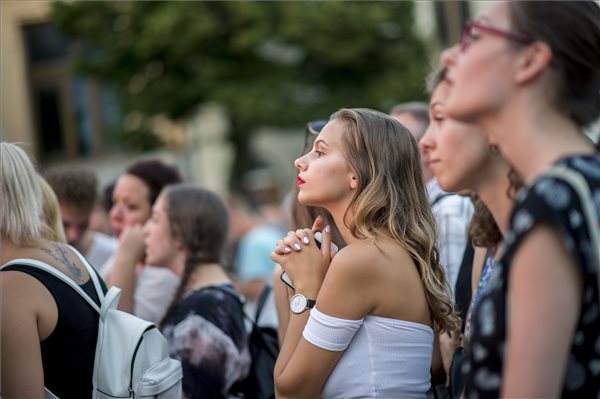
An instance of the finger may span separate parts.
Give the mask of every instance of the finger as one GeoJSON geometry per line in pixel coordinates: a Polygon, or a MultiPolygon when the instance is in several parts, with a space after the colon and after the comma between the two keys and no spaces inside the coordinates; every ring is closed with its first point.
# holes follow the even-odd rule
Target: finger
{"type": "Polygon", "coordinates": [[[284,244],[289,247],[295,250],[296,251],[300,251],[301,249],[301,245],[299,240],[296,236],[294,232],[292,236],[288,234],[284,239],[284,244]]]}
{"type": "Polygon", "coordinates": [[[281,255],[290,253],[291,252],[291,248],[286,245],[285,244],[283,240],[278,240],[276,241],[276,245],[274,251],[274,252],[281,255]]]}
{"type": "Polygon", "coordinates": [[[279,260],[281,256],[274,251],[270,253],[270,256],[271,260],[277,263],[282,263],[279,260]]]}
{"type": "Polygon", "coordinates": [[[297,229],[296,232],[296,237],[302,241],[305,245],[308,245],[310,242],[310,238],[307,233],[305,229],[297,229]]]}
{"type": "Polygon", "coordinates": [[[320,231],[323,229],[324,225],[324,220],[322,216],[320,214],[315,220],[314,222],[311,230],[314,232],[316,231],[320,231]]]}

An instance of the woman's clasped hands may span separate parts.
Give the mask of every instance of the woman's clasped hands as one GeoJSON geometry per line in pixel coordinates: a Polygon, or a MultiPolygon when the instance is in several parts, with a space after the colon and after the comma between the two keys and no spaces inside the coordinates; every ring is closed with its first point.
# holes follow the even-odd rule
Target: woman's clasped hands
{"type": "Polygon", "coordinates": [[[294,283],[295,290],[305,295],[309,295],[314,298],[318,294],[330,264],[331,260],[335,253],[331,249],[331,231],[330,226],[323,227],[323,219],[319,216],[314,223],[312,229],[299,229],[294,231],[290,231],[282,240],[278,240],[274,250],[271,254],[271,259],[275,262],[281,265],[283,269],[288,275],[294,283]],[[320,249],[315,239],[315,232],[322,230],[322,244],[320,249]]]}

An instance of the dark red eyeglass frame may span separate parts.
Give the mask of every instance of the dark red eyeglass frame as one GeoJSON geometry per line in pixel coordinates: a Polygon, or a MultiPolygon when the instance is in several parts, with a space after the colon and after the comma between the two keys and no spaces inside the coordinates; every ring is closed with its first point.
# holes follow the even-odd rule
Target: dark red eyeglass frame
{"type": "Polygon", "coordinates": [[[525,44],[529,44],[533,43],[536,39],[534,37],[524,34],[513,32],[508,31],[486,25],[475,21],[471,21],[466,23],[463,29],[461,37],[460,46],[461,52],[467,49],[471,43],[469,41],[469,37],[470,31],[474,28],[478,29],[485,32],[493,34],[497,36],[505,38],[505,39],[525,44]]]}

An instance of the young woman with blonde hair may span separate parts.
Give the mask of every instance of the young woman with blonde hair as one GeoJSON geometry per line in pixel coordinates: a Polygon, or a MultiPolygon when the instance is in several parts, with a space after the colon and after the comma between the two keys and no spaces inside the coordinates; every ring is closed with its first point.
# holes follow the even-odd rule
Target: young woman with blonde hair
{"type": "Polygon", "coordinates": [[[445,277],[435,247],[435,227],[421,174],[419,150],[411,133],[393,118],[375,111],[363,109],[342,109],[333,115],[316,139],[310,152],[295,161],[299,191],[298,199],[302,204],[322,207],[330,213],[347,245],[331,259],[329,226],[324,228],[321,250],[316,246],[312,229],[295,230],[277,243],[272,259],[281,265],[295,284],[295,295],[290,298],[290,319],[275,370],[276,391],[280,398],[304,397],[343,398],[351,397],[424,398],[429,387],[434,329],[444,331],[454,329],[457,323],[445,277]]]}
{"type": "Polygon", "coordinates": [[[39,177],[25,152],[13,144],[2,142],[0,148],[0,266],[10,261],[15,263],[3,267],[0,278],[0,319],[1,341],[0,378],[2,382],[1,394],[4,399],[21,398],[44,398],[44,386],[61,399],[89,397],[92,391],[92,376],[98,329],[98,313],[73,289],[47,272],[28,267],[17,260],[23,258],[32,259],[50,265],[71,278],[94,300],[98,303],[96,292],[81,255],[72,248],[64,244],[44,239],[42,217],[43,201],[39,177]]]}

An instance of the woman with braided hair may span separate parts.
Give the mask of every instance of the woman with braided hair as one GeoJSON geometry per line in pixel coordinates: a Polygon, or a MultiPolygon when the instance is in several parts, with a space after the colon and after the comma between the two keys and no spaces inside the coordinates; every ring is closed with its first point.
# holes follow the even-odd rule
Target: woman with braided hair
{"type": "Polygon", "coordinates": [[[226,398],[232,385],[247,375],[250,363],[243,313],[238,299],[226,291],[234,292],[232,283],[220,262],[228,230],[228,215],[222,200],[213,192],[191,185],[180,184],[164,188],[153,207],[151,217],[143,228],[146,260],[156,266],[169,268],[181,278],[180,284],[161,324],[163,332],[169,343],[170,355],[183,363],[183,388],[186,398],[226,398]]]}

